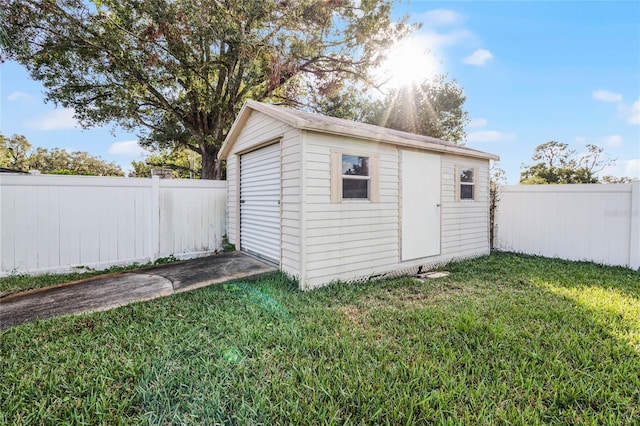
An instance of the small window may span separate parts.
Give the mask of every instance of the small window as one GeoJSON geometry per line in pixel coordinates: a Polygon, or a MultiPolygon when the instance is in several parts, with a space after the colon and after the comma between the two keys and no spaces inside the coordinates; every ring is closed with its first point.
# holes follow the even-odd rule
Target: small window
{"type": "Polygon", "coordinates": [[[475,200],[475,178],[474,169],[470,168],[460,168],[459,171],[459,196],[460,200],[475,200]]]}
{"type": "Polygon", "coordinates": [[[370,182],[369,157],[342,154],[342,199],[370,199],[370,182]]]}
{"type": "Polygon", "coordinates": [[[380,200],[379,177],[379,154],[364,152],[346,152],[339,149],[331,149],[330,172],[331,177],[330,190],[330,197],[331,203],[354,202],[363,202],[378,203],[380,200]]]}

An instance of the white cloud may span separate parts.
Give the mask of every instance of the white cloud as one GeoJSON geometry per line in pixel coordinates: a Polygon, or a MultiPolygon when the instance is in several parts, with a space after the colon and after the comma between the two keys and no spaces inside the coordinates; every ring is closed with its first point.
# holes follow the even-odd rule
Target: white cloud
{"type": "Polygon", "coordinates": [[[636,102],[631,105],[629,105],[622,103],[618,104],[618,110],[619,114],[623,117],[628,124],[640,125],[640,98],[636,102]]]}
{"type": "Polygon", "coordinates": [[[475,51],[469,56],[462,59],[464,63],[473,65],[482,66],[490,59],[494,58],[494,56],[489,50],[483,49],[479,49],[475,51]]]}
{"type": "Polygon", "coordinates": [[[488,121],[486,119],[482,118],[476,118],[471,120],[470,121],[468,125],[468,126],[473,128],[484,127],[488,124],[488,121]]]}
{"type": "Polygon", "coordinates": [[[576,136],[575,138],[575,142],[577,143],[584,144],[587,142],[587,138],[583,136],[576,136]]]}
{"type": "Polygon", "coordinates": [[[623,95],[603,90],[597,90],[592,93],[593,98],[605,102],[617,104],[618,115],[624,119],[629,124],[636,125],[640,125],[640,97],[637,101],[630,105],[623,102],[623,95]]]}
{"type": "Polygon", "coordinates": [[[617,147],[622,145],[623,140],[622,136],[618,135],[611,135],[604,138],[606,144],[610,147],[617,147]]]}
{"type": "Polygon", "coordinates": [[[628,123],[633,124],[640,124],[640,99],[634,103],[631,108],[631,113],[628,118],[628,123]]]}
{"type": "Polygon", "coordinates": [[[26,100],[30,100],[34,98],[29,94],[24,92],[16,91],[14,92],[13,92],[7,96],[7,100],[11,101],[26,100]]]}
{"type": "Polygon", "coordinates": [[[74,110],[69,108],[64,108],[62,109],[56,109],[45,114],[39,118],[28,120],[25,124],[27,127],[38,130],[58,130],[78,128],[81,126],[74,117],[74,110]]]}
{"type": "Polygon", "coordinates": [[[419,20],[425,24],[430,26],[441,25],[452,25],[460,22],[464,20],[464,17],[457,12],[452,10],[444,9],[434,9],[427,12],[419,16],[419,20]]]}
{"type": "Polygon", "coordinates": [[[635,158],[637,159],[619,160],[612,165],[608,166],[601,171],[598,175],[601,176],[607,176],[607,175],[619,177],[628,177],[632,179],[640,179],[640,158],[635,158]]]}
{"type": "Polygon", "coordinates": [[[635,159],[625,160],[623,161],[624,169],[624,176],[637,179],[640,179],[640,158],[635,159]]]}
{"type": "Polygon", "coordinates": [[[148,152],[139,145],[137,140],[128,140],[126,141],[122,141],[116,142],[110,146],[109,151],[108,149],[109,154],[120,155],[138,155],[148,152]]]}
{"type": "Polygon", "coordinates": [[[464,24],[467,18],[454,10],[444,9],[434,9],[418,15],[412,15],[412,21],[423,24],[423,27],[411,37],[421,44],[422,50],[426,50],[436,57],[444,51],[447,47],[464,45],[469,46],[477,45],[479,41],[475,33],[466,28],[464,24]]]}
{"type": "Polygon", "coordinates": [[[605,102],[621,102],[623,98],[624,97],[620,94],[615,93],[604,90],[597,90],[592,93],[592,97],[595,99],[605,102]]]}
{"type": "Polygon", "coordinates": [[[446,33],[439,33],[432,31],[422,32],[418,35],[425,42],[425,47],[431,49],[443,46],[451,46],[456,45],[465,41],[474,39],[475,35],[471,31],[465,30],[456,30],[446,33]]]}
{"type": "Polygon", "coordinates": [[[515,139],[516,135],[513,133],[508,133],[492,130],[484,130],[472,132],[467,135],[467,141],[472,142],[498,142],[509,141],[515,139]]]}

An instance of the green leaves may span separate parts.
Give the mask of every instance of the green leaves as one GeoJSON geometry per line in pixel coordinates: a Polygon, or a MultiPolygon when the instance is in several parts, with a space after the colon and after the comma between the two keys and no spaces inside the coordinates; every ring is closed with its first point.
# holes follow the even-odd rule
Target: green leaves
{"type": "Polygon", "coordinates": [[[369,67],[379,61],[382,49],[408,30],[405,23],[392,24],[390,2],[385,0],[351,1],[268,1],[240,0],[224,3],[214,0],[143,1],[135,0],[96,0],[91,3],[80,0],[53,2],[49,0],[9,0],[7,33],[16,43],[8,52],[9,57],[23,64],[35,79],[44,82],[48,99],[75,110],[83,125],[92,126],[115,123],[128,129],[142,129],[143,136],[152,141],[159,141],[167,148],[181,147],[197,151],[203,156],[203,178],[219,177],[222,171],[219,164],[214,164],[217,152],[242,104],[248,98],[298,105],[328,81],[340,82],[346,79],[367,81],[369,67]]]}
{"type": "Polygon", "coordinates": [[[194,152],[183,148],[178,148],[174,149],[165,149],[159,150],[140,161],[132,161],[133,170],[128,177],[150,177],[151,169],[158,168],[169,169],[173,171],[173,175],[178,178],[191,178],[198,177],[202,166],[201,161],[201,157],[194,152]]]}
{"type": "Polygon", "coordinates": [[[450,141],[456,143],[462,143],[466,135],[464,128],[468,121],[468,113],[462,108],[466,99],[463,91],[455,81],[446,81],[444,76],[440,75],[430,80],[398,89],[392,90],[378,107],[375,113],[375,120],[379,124],[399,130],[407,131],[450,141]]]}
{"type": "MultiPolygon", "coordinates": [[[[530,166],[523,166],[520,180],[520,184],[578,184],[599,183],[598,172],[615,162],[604,154],[604,149],[594,144],[586,144],[587,152],[579,154],[574,150],[569,149],[569,144],[553,141],[549,141],[536,147],[532,159],[539,162],[530,166]]],[[[617,178],[605,177],[604,182],[613,181],[617,178]]],[[[624,182],[628,178],[620,178],[624,182]]]]}
{"type": "Polygon", "coordinates": [[[362,91],[350,86],[343,90],[333,90],[329,88],[314,99],[317,111],[331,116],[355,120],[403,131],[424,135],[462,144],[466,135],[465,126],[469,122],[468,113],[463,109],[466,98],[462,89],[455,81],[447,81],[443,74],[419,83],[412,83],[404,87],[390,90],[385,97],[379,100],[373,100],[362,91]]]}
{"type": "Polygon", "coordinates": [[[69,152],[64,149],[55,148],[50,150],[39,147],[33,150],[31,145],[23,135],[14,135],[8,139],[0,133],[0,166],[24,171],[37,170],[43,173],[57,174],[112,176],[124,176],[122,169],[113,162],[109,163],[97,157],[93,157],[89,153],[79,151],[69,152]]]}

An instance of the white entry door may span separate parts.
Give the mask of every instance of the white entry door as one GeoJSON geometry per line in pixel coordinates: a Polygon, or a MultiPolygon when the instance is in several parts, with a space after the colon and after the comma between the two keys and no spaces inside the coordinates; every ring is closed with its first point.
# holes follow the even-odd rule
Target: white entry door
{"type": "Polygon", "coordinates": [[[279,265],[280,256],[280,148],[278,143],[248,153],[240,156],[240,250],[279,265]]]}
{"type": "Polygon", "coordinates": [[[401,206],[402,233],[401,254],[402,261],[417,259],[440,254],[440,225],[441,203],[441,156],[424,152],[408,151],[402,151],[401,162],[402,191],[401,206]]]}

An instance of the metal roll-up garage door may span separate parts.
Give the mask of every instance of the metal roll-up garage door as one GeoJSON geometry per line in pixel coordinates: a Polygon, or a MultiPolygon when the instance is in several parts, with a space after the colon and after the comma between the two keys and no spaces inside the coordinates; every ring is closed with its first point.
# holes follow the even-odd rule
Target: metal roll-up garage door
{"type": "Polygon", "coordinates": [[[280,152],[279,144],[277,143],[240,156],[240,250],[279,265],[280,255],[280,152]]]}

